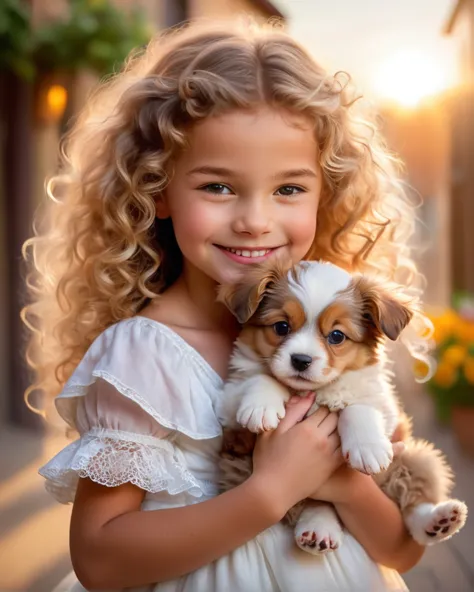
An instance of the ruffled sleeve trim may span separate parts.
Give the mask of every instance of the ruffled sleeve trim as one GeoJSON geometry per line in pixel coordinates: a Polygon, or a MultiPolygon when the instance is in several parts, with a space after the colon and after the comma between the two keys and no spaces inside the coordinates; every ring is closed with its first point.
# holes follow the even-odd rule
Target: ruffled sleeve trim
{"type": "Polygon", "coordinates": [[[196,440],[213,438],[222,435],[222,430],[215,412],[215,403],[222,387],[222,381],[186,342],[170,329],[161,324],[142,317],[133,317],[110,327],[97,337],[56,399],[56,406],[59,414],[71,427],[78,429],[75,424],[78,399],[86,395],[90,387],[99,379],[107,381],[122,395],[135,403],[161,425],[196,440]]]}
{"type": "Polygon", "coordinates": [[[199,480],[188,470],[182,452],[169,441],[149,436],[113,430],[94,428],[62,450],[38,471],[46,480],[45,486],[48,492],[62,504],[73,502],[79,478],[87,478],[106,487],[115,487],[128,482],[150,493],[166,491],[173,496],[185,492],[196,498],[215,495],[215,485],[211,482],[199,480]]]}

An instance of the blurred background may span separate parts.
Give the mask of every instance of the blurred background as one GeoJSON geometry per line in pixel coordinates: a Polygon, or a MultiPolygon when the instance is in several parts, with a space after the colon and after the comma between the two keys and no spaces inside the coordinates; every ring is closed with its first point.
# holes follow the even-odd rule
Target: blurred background
{"type": "MultiPolygon", "coordinates": [[[[406,163],[406,180],[423,200],[419,208],[417,260],[427,282],[425,298],[435,325],[438,371],[429,384],[417,385],[407,359],[397,360],[397,383],[406,407],[414,417],[416,434],[431,440],[445,451],[457,475],[456,496],[474,505],[474,287],[474,0],[399,0],[390,3],[377,0],[197,0],[0,0],[0,545],[0,591],[47,592],[72,570],[68,555],[68,524],[71,507],[58,505],[45,493],[36,469],[66,443],[62,429],[46,429],[41,420],[27,409],[22,398],[29,379],[22,357],[26,336],[18,317],[24,298],[21,244],[31,233],[31,217],[44,192],[44,179],[54,172],[58,157],[58,140],[99,78],[117,69],[131,48],[144,45],[154,32],[196,17],[227,17],[248,14],[260,21],[278,17],[329,71],[348,70],[363,95],[376,105],[388,144],[406,163]]],[[[427,550],[421,563],[404,577],[413,592],[466,592],[474,590],[474,526],[469,519],[464,530],[450,541],[427,550]]]]}

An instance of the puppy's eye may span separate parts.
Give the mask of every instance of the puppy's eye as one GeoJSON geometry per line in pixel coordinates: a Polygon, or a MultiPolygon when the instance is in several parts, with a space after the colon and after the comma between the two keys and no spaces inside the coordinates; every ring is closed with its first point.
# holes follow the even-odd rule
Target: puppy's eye
{"type": "Polygon", "coordinates": [[[283,336],[281,337],[288,335],[290,331],[290,327],[288,323],[284,321],[276,322],[273,326],[275,333],[279,336],[283,336]]]}
{"type": "Polygon", "coordinates": [[[342,331],[336,330],[330,333],[327,338],[329,344],[334,345],[338,345],[344,342],[346,338],[346,336],[342,331]]]}

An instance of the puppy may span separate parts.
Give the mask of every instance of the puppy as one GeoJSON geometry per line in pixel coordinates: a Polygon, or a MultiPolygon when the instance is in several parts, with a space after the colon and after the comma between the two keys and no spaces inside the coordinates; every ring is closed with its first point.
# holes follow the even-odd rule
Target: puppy
{"type": "MultiPolygon", "coordinates": [[[[316,391],[316,400],[308,414],[315,412],[320,405],[340,413],[338,428],[343,456],[352,468],[374,476],[377,483],[399,506],[412,537],[422,545],[429,545],[449,538],[464,525],[468,510],[463,502],[447,498],[453,484],[451,470],[440,452],[429,443],[411,438],[411,423],[401,410],[396,397],[384,356],[385,339],[396,340],[414,315],[410,303],[395,289],[361,275],[353,275],[334,265],[323,262],[303,262],[289,269],[278,262],[263,267],[259,266],[241,284],[221,287],[220,297],[243,326],[230,361],[230,374],[217,410],[224,429],[224,443],[221,465],[223,491],[244,481],[251,473],[251,453],[256,433],[275,429],[285,414],[285,405],[291,395],[316,391]],[[398,425],[404,434],[405,451],[394,459],[390,438],[398,425]]],[[[300,548],[312,554],[326,553],[340,546],[344,533],[332,504],[305,500],[290,510],[285,518],[295,529],[295,541],[300,548]]]]}

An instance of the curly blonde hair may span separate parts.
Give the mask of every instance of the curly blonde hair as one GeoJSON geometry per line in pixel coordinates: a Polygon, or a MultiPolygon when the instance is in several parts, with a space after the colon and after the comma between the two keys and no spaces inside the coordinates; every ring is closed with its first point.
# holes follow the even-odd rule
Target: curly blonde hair
{"type": "Polygon", "coordinates": [[[232,109],[248,109],[262,103],[304,114],[314,122],[324,180],[315,239],[307,259],[325,259],[354,271],[377,272],[413,290],[419,278],[407,243],[414,226],[414,210],[396,174],[398,163],[387,150],[374,124],[360,114],[345,75],[328,76],[307,52],[277,26],[198,24],[162,34],[150,43],[145,51],[130,58],[123,71],[98,87],[63,142],[61,171],[48,183],[46,210],[38,214],[35,235],[24,246],[32,252],[33,269],[30,278],[31,303],[23,310],[23,320],[33,332],[26,359],[36,372],[36,380],[27,393],[37,390],[51,398],[58,393],[95,337],[114,322],[134,315],[151,299],[155,298],[180,275],[181,257],[170,222],[155,219],[156,196],[165,188],[173,173],[173,158],[186,144],[186,130],[197,120],[232,109]]]}

